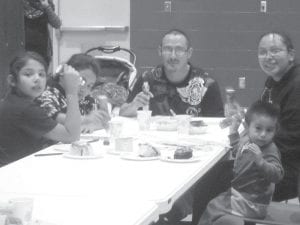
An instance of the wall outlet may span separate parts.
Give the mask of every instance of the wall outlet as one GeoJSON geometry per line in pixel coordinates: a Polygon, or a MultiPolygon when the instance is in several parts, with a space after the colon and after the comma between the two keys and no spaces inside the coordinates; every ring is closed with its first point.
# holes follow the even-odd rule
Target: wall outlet
{"type": "Polygon", "coordinates": [[[171,12],[172,10],[172,2],[168,0],[169,1],[164,1],[164,12],[171,12]]]}
{"type": "Polygon", "coordinates": [[[265,13],[267,12],[267,0],[261,0],[260,3],[260,12],[265,13]]]}
{"type": "Polygon", "coordinates": [[[246,78],[244,77],[239,77],[238,80],[238,85],[239,89],[245,89],[246,87],[246,78]]]}

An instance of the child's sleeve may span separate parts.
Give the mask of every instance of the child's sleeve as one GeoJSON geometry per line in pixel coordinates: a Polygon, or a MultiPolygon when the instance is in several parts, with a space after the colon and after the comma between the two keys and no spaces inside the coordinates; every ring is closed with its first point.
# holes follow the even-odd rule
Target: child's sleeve
{"type": "Polygon", "coordinates": [[[47,90],[43,92],[35,101],[40,107],[44,109],[44,110],[48,116],[54,119],[57,117],[58,113],[62,112],[63,105],[62,107],[61,104],[63,104],[61,100],[59,99],[58,94],[55,94],[50,91],[47,90]]]}
{"type": "Polygon", "coordinates": [[[264,161],[260,169],[263,173],[266,180],[271,181],[269,182],[277,183],[283,178],[284,174],[284,170],[281,163],[280,157],[280,153],[278,149],[275,144],[272,143],[268,150],[263,153],[265,153],[263,157],[264,161]]]}
{"type": "Polygon", "coordinates": [[[228,136],[230,143],[232,154],[233,157],[235,158],[239,145],[240,136],[238,132],[234,132],[236,133],[233,133],[228,136]]]}
{"type": "Polygon", "coordinates": [[[22,130],[26,133],[33,136],[38,138],[43,136],[47,133],[54,129],[57,124],[57,122],[46,114],[44,110],[37,105],[34,104],[30,104],[23,113],[21,118],[17,121],[20,128],[22,130]]]}

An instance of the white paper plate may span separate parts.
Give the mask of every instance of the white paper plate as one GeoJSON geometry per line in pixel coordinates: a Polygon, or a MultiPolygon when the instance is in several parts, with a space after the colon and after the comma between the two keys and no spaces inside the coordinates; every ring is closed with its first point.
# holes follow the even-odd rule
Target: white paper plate
{"type": "Polygon", "coordinates": [[[72,145],[68,144],[57,144],[52,146],[53,150],[59,152],[64,152],[62,153],[66,152],[69,152],[70,150],[70,146],[72,145]]]}
{"type": "Polygon", "coordinates": [[[101,158],[104,156],[102,155],[104,154],[98,153],[94,155],[87,156],[83,156],[71,155],[68,151],[68,153],[63,154],[64,157],[72,159],[78,159],[82,160],[91,159],[96,159],[101,158]]]}
{"type": "Polygon", "coordinates": [[[122,159],[137,161],[146,161],[157,160],[161,157],[160,156],[146,157],[142,157],[134,153],[122,153],[121,156],[122,159]]]}
{"type": "Polygon", "coordinates": [[[83,135],[81,136],[80,137],[80,141],[95,142],[101,139],[99,138],[101,137],[88,135],[83,135]]]}
{"type": "Polygon", "coordinates": [[[164,156],[160,158],[160,160],[166,162],[181,163],[190,163],[197,162],[201,160],[201,157],[199,156],[195,157],[194,155],[192,158],[188,159],[175,159],[169,156],[164,156]]]}
{"type": "Polygon", "coordinates": [[[113,148],[108,148],[107,153],[113,155],[119,155],[124,152],[114,150],[113,148]]]}

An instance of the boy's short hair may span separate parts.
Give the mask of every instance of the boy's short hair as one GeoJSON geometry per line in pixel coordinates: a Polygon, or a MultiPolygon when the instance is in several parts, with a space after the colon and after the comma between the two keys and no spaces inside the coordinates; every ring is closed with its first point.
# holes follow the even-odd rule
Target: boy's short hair
{"type": "MultiPolygon", "coordinates": [[[[183,30],[177,29],[172,29],[163,34],[162,40],[168,35],[182,35],[186,40],[187,47],[190,48],[191,44],[191,41],[188,35],[183,30]]],[[[162,47],[162,42],[161,45],[162,47]]]]}
{"type": "Polygon", "coordinates": [[[252,104],[247,111],[245,116],[245,120],[248,126],[250,124],[253,118],[253,115],[261,115],[265,116],[270,117],[277,120],[279,116],[280,112],[280,110],[279,106],[268,102],[261,101],[257,101],[252,104]]]}
{"type": "Polygon", "coordinates": [[[89,69],[91,70],[98,76],[100,72],[100,67],[97,61],[93,56],[81,53],[77,54],[75,54],[71,56],[71,57],[67,62],[67,64],[71,66],[78,71],[89,69]]]}

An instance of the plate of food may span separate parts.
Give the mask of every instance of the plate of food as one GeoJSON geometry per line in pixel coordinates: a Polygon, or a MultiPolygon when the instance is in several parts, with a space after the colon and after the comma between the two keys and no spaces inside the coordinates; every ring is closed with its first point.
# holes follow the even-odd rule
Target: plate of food
{"type": "Polygon", "coordinates": [[[194,150],[190,147],[184,146],[180,146],[176,148],[176,150],[171,152],[171,154],[162,155],[160,159],[163,161],[169,162],[184,163],[196,162],[201,160],[201,157],[197,155],[194,154],[194,150]]]}
{"type": "Polygon", "coordinates": [[[155,147],[150,144],[146,143],[140,143],[139,142],[137,151],[126,153],[121,154],[121,158],[124,159],[138,161],[145,161],[156,160],[160,158],[160,151],[155,147]]]}
{"type": "Polygon", "coordinates": [[[64,157],[72,159],[78,159],[82,160],[91,159],[95,159],[102,158],[103,156],[103,154],[97,153],[98,154],[88,155],[74,155],[68,152],[68,153],[63,154],[64,157]]]}
{"type": "Polygon", "coordinates": [[[79,141],[71,143],[70,151],[62,155],[67,158],[78,159],[94,159],[103,157],[103,154],[99,152],[94,151],[94,150],[89,142],[87,142],[79,140],[79,141]]]}
{"type": "Polygon", "coordinates": [[[85,142],[89,142],[87,143],[95,142],[100,140],[100,137],[97,136],[83,135],[81,137],[80,135],[80,140],[78,141],[85,142]]]}

